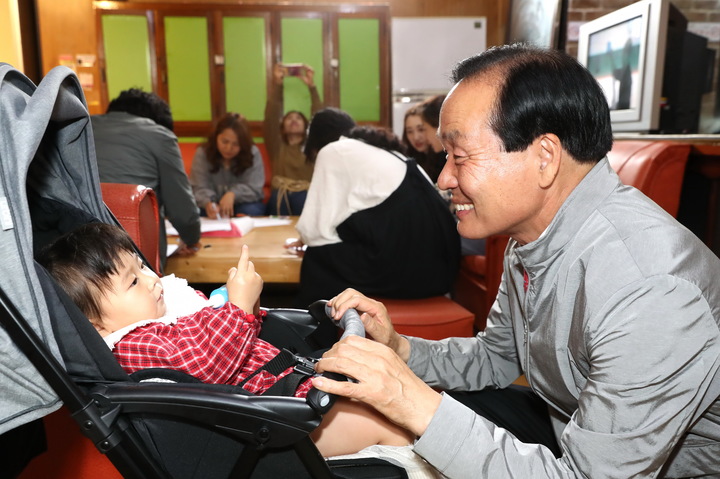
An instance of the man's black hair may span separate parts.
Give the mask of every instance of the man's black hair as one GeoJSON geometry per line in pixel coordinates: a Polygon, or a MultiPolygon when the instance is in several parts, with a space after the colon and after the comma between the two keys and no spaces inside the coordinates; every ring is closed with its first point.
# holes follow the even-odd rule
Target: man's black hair
{"type": "Polygon", "coordinates": [[[496,103],[490,116],[489,125],[501,141],[506,152],[524,151],[540,134],[549,133],[557,135],[564,149],[578,161],[594,163],[602,159],[612,147],[613,138],[611,128],[609,106],[601,88],[590,72],[573,58],[559,50],[537,48],[523,44],[514,44],[491,48],[480,54],[464,60],[455,67],[452,77],[453,83],[488,79],[498,84],[496,103]]]}
{"type": "Polygon", "coordinates": [[[136,88],[133,88],[122,91],[109,105],[106,112],[125,112],[133,115],[151,119],[156,123],[167,128],[172,131],[174,124],[170,108],[166,101],[154,93],[145,92],[136,88]]]}

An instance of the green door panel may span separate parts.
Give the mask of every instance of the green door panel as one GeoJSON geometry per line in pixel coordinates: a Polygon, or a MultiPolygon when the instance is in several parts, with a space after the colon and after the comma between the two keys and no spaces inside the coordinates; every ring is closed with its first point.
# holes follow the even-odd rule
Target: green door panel
{"type": "MultiPolygon", "coordinates": [[[[281,19],[281,37],[282,59],[283,63],[305,63],[314,69],[314,81],[322,100],[324,70],[323,51],[323,20],[319,18],[300,18],[286,17],[281,19]]],[[[304,82],[296,77],[286,77],[284,81],[284,108],[285,112],[293,110],[301,111],[310,119],[311,102],[308,89],[304,82]]]]}
{"type": "Polygon", "coordinates": [[[169,102],[175,121],[212,121],[211,90],[209,68],[208,22],[206,17],[176,16],[169,16],[164,18],[167,62],[169,102]]]}
{"type": "Polygon", "coordinates": [[[380,121],[380,56],[379,33],[379,19],[369,19],[345,18],[338,21],[339,52],[339,88],[340,108],[346,111],[357,121],[380,121]]]}
{"type": "Polygon", "coordinates": [[[150,57],[150,46],[147,20],[145,15],[103,15],[101,20],[106,69],[106,75],[109,100],[115,99],[121,91],[131,88],[138,88],[149,93],[153,91],[150,57]]]}
{"type": "Polygon", "coordinates": [[[242,114],[250,121],[262,121],[267,96],[266,61],[266,35],[264,18],[252,17],[223,17],[223,30],[225,61],[225,80],[226,110],[242,114]]]}

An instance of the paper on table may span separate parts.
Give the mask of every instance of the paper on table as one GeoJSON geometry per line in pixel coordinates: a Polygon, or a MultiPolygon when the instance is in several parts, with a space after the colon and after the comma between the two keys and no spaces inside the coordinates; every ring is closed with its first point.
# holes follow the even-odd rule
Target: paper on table
{"type": "Polygon", "coordinates": [[[171,243],[167,245],[167,254],[166,252],[167,257],[170,257],[178,248],[179,247],[178,244],[172,243],[171,243]]]}
{"type": "Polygon", "coordinates": [[[243,236],[250,232],[254,228],[256,219],[248,216],[242,217],[232,218],[231,221],[235,227],[236,226],[239,229],[243,236]]]}
{"type": "Polygon", "coordinates": [[[254,217],[254,227],[259,227],[278,226],[291,224],[291,218],[274,217],[254,217]]]}
{"type": "MultiPolygon", "coordinates": [[[[217,231],[230,231],[232,228],[229,218],[211,219],[205,217],[201,217],[201,233],[217,231]]],[[[165,222],[166,230],[166,234],[172,236],[178,236],[177,230],[172,226],[170,222],[166,220],[165,222]]]]}

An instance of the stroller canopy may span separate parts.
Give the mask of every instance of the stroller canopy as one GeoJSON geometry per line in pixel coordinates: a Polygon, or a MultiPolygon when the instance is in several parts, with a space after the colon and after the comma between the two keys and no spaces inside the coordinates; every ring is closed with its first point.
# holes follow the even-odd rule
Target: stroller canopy
{"type": "MultiPolygon", "coordinates": [[[[34,231],[31,219],[31,205],[41,202],[59,205],[52,210],[43,210],[41,220],[34,223],[51,222],[62,229],[62,223],[73,223],[70,212],[74,210],[84,211],[101,221],[113,223],[113,218],[104,206],[100,190],[90,121],[82,90],[73,71],[65,67],[56,67],[36,86],[21,73],[8,64],[0,63],[0,175],[2,181],[0,197],[0,286],[35,332],[49,348],[57,360],[62,363],[57,344],[54,338],[47,308],[33,262],[33,252],[51,238],[41,238],[42,231],[34,231]]],[[[61,403],[53,391],[9,337],[0,327],[0,386],[3,392],[0,402],[0,434],[45,415],[60,407],[61,403]]]]}

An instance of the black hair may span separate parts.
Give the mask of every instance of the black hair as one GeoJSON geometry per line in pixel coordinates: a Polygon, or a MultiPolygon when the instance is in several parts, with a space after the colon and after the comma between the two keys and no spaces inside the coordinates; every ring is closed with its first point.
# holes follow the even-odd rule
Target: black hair
{"type": "Polygon", "coordinates": [[[338,140],[342,136],[352,129],[356,124],[349,114],[339,109],[331,107],[327,107],[318,111],[312,118],[309,126],[308,133],[304,149],[304,153],[308,161],[313,162],[319,150],[328,144],[338,140]]]}
{"type": "Polygon", "coordinates": [[[439,123],[440,110],[447,95],[436,95],[424,101],[420,104],[420,113],[424,121],[433,127],[437,130],[439,123]]]}
{"type": "Polygon", "coordinates": [[[480,54],[464,60],[455,67],[452,76],[453,82],[470,81],[489,77],[498,82],[496,103],[489,119],[490,127],[501,141],[506,152],[524,151],[540,134],[549,133],[557,135],[564,149],[577,161],[594,163],[602,159],[612,147],[613,141],[608,103],[600,86],[588,70],[567,54],[559,50],[543,49],[523,44],[514,44],[491,48],[480,54]]]}
{"type": "Polygon", "coordinates": [[[154,93],[149,93],[137,88],[133,88],[123,91],[114,99],[110,103],[106,112],[124,112],[153,120],[157,124],[165,127],[172,131],[174,124],[170,108],[166,101],[154,93]]]}
{"type": "Polygon", "coordinates": [[[370,126],[355,126],[345,136],[349,138],[357,139],[361,140],[370,145],[387,150],[399,152],[405,154],[406,150],[405,146],[393,132],[385,128],[370,126]]]}
{"type": "Polygon", "coordinates": [[[136,254],[134,243],[127,233],[121,227],[96,222],[83,225],[57,239],[40,252],[37,258],[38,263],[44,267],[88,318],[99,321],[101,317],[100,298],[110,286],[110,277],[118,273],[122,252],[136,254]]]}

